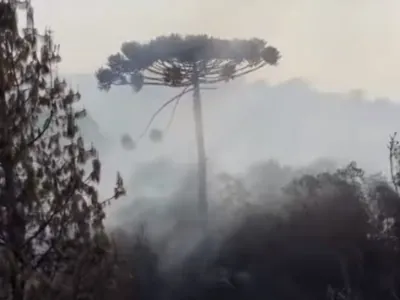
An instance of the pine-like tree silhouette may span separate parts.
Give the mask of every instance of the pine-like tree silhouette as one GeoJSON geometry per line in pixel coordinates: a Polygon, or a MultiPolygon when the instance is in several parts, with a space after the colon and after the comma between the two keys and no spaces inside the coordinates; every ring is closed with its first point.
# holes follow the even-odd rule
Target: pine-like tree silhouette
{"type": "Polygon", "coordinates": [[[96,287],[95,281],[101,276],[106,250],[103,243],[107,243],[103,224],[105,204],[124,193],[122,179],[118,174],[115,195],[104,202],[99,199],[96,187],[100,180],[101,165],[95,149],[86,147],[75,121],[85,116],[85,111],[75,111],[72,105],[80,99],[79,94],[67,89],[66,83],[54,75],[54,67],[60,60],[59,47],[53,44],[51,31],[47,31],[41,36],[34,27],[33,9],[29,1],[0,1],[0,298],[17,300],[28,299],[76,299],[96,287]],[[27,14],[27,24],[23,30],[18,30],[17,19],[21,12],[27,14]],[[93,169],[87,174],[86,164],[91,162],[93,169]]]}
{"type": "Polygon", "coordinates": [[[135,41],[122,43],[121,52],[114,55],[109,56],[107,66],[99,69],[96,74],[100,89],[108,90],[114,85],[131,85],[135,91],[139,91],[146,85],[177,87],[184,88],[181,93],[164,104],[156,113],[152,119],[164,108],[170,104],[179,101],[180,97],[189,92],[193,92],[193,108],[198,157],[199,187],[198,203],[200,214],[207,216],[206,155],[204,141],[203,126],[200,90],[206,86],[230,80],[255,71],[267,65],[277,65],[280,55],[277,49],[271,46],[267,46],[265,40],[257,39],[243,40],[239,39],[229,40],[211,37],[206,35],[191,35],[183,37],[176,34],[168,36],[160,36],[143,45],[135,41]]]}

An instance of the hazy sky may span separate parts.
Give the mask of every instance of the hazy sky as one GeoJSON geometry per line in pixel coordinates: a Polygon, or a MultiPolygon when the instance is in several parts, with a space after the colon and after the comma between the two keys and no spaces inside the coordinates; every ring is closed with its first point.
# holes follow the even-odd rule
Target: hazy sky
{"type": "Polygon", "coordinates": [[[294,77],[304,77],[321,89],[334,90],[346,90],[356,88],[366,89],[370,94],[400,98],[400,77],[398,73],[400,65],[400,0],[245,0],[146,0],[142,1],[128,0],[33,0],[36,14],[36,22],[40,29],[47,25],[54,29],[56,39],[61,45],[63,61],[60,71],[78,73],[91,73],[103,63],[108,55],[118,50],[121,43],[127,40],[146,40],[156,35],[174,32],[187,33],[198,33],[203,32],[224,37],[262,37],[281,50],[283,57],[279,68],[269,68],[259,72],[257,76],[275,82],[294,77]]]}

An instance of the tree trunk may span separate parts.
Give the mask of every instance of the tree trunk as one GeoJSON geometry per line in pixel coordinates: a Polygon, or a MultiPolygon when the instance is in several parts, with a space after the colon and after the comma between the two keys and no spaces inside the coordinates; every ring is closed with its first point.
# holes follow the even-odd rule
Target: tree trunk
{"type": "Polygon", "coordinates": [[[208,214],[207,189],[207,176],[206,155],[204,138],[203,125],[202,108],[201,104],[200,87],[197,67],[195,64],[194,68],[193,81],[194,90],[193,99],[193,110],[195,126],[196,141],[197,145],[198,163],[198,210],[202,221],[206,221],[208,214]]]}

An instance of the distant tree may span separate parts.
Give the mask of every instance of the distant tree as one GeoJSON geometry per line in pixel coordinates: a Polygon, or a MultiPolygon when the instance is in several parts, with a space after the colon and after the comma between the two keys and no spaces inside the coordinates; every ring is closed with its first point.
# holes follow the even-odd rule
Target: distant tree
{"type": "MultiPolygon", "coordinates": [[[[109,90],[111,86],[130,85],[135,91],[139,91],[146,85],[176,87],[184,89],[181,93],[164,104],[153,116],[152,121],[157,114],[171,103],[177,104],[182,95],[193,91],[193,108],[198,157],[199,188],[198,203],[200,213],[206,215],[208,211],[206,177],[206,157],[204,141],[202,113],[200,91],[204,86],[231,80],[257,70],[267,65],[276,65],[280,57],[278,50],[270,46],[266,46],[266,42],[260,39],[242,40],[238,39],[230,40],[216,38],[205,35],[191,35],[183,37],[176,34],[168,36],[160,36],[145,44],[141,44],[135,41],[122,43],[121,52],[110,56],[106,67],[100,69],[96,74],[100,89],[109,90]]],[[[161,138],[159,132],[152,133],[152,139],[157,140],[161,138]]]]}
{"type": "Polygon", "coordinates": [[[122,178],[118,175],[114,196],[104,202],[99,199],[96,187],[100,180],[101,163],[94,148],[87,149],[76,125],[76,120],[85,116],[85,111],[74,111],[73,104],[79,100],[80,95],[66,88],[66,83],[54,75],[54,67],[60,60],[59,47],[53,44],[51,32],[47,31],[41,36],[34,27],[32,6],[29,1],[10,1],[0,1],[0,276],[0,298],[17,300],[46,299],[84,299],[85,294],[92,293],[104,286],[95,282],[101,278],[106,279],[107,252],[110,248],[104,232],[103,220],[105,216],[104,205],[124,193],[122,178]],[[26,28],[19,30],[17,24],[20,8],[27,16],[26,28]],[[90,161],[94,168],[87,174],[86,165],[90,161]]]}

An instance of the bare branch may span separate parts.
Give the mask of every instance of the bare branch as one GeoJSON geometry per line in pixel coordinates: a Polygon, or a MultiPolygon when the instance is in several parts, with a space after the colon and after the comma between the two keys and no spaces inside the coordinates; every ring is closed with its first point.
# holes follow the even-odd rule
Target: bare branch
{"type": "Polygon", "coordinates": [[[183,91],[167,101],[163,104],[161,106],[152,116],[149,121],[147,125],[142,133],[138,138],[137,142],[141,140],[146,134],[148,130],[152,124],[155,119],[158,115],[160,113],[168,106],[175,101],[179,100],[182,96],[194,90],[191,87],[190,89],[187,87],[183,89],[183,91]]]}
{"type": "Polygon", "coordinates": [[[164,131],[166,135],[166,133],[167,133],[169,129],[172,124],[175,114],[177,108],[179,104],[181,98],[178,98],[176,101],[172,111],[170,117],[169,121],[164,131]]]}
{"type": "MultiPolygon", "coordinates": [[[[183,91],[167,101],[161,105],[161,107],[153,114],[144,130],[139,136],[137,140],[138,143],[146,134],[157,116],[167,107],[171,104],[176,101],[179,101],[182,96],[194,90],[194,88],[192,88],[186,87],[183,91]]],[[[214,87],[202,87],[201,90],[212,90],[217,89],[214,87]]],[[[170,123],[172,122],[170,119],[170,123]]]]}
{"type": "MultiPolygon", "coordinates": [[[[268,64],[265,62],[264,62],[262,63],[256,67],[249,69],[245,71],[236,73],[234,74],[234,78],[237,78],[245,75],[258,70],[262,68],[268,64]]],[[[245,69],[244,67],[243,70],[245,69]]]]}

